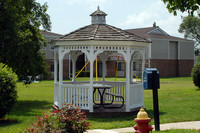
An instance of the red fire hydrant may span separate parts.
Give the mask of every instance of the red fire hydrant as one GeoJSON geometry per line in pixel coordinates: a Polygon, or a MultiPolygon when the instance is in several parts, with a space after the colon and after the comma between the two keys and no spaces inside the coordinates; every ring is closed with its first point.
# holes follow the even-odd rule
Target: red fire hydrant
{"type": "Polygon", "coordinates": [[[134,127],[135,131],[136,129],[135,133],[150,133],[148,132],[153,130],[153,127],[150,125],[147,124],[152,120],[148,117],[148,115],[144,109],[142,108],[141,108],[137,115],[137,119],[136,117],[134,121],[137,123],[134,127]]]}

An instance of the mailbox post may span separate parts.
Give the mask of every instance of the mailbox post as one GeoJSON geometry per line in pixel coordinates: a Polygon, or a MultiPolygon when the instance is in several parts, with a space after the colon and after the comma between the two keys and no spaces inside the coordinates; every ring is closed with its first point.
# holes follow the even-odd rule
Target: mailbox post
{"type": "Polygon", "coordinates": [[[160,129],[159,122],[160,124],[159,119],[159,111],[158,96],[158,90],[157,92],[158,86],[158,82],[157,84],[158,80],[157,71],[152,71],[152,75],[153,79],[152,77],[153,91],[153,99],[154,113],[154,119],[155,129],[156,131],[160,131],[160,129]]]}
{"type": "Polygon", "coordinates": [[[153,98],[154,114],[154,118],[155,130],[158,131],[160,130],[159,117],[159,112],[158,97],[158,93],[157,89],[160,88],[159,73],[156,68],[148,68],[144,70],[143,77],[144,89],[152,89],[153,93],[153,98]]]}

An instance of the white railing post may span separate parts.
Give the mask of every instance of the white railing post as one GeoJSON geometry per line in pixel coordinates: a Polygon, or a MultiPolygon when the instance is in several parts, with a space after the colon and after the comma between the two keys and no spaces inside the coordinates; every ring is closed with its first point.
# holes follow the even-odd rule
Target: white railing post
{"type": "Polygon", "coordinates": [[[58,83],[54,83],[54,105],[58,106],[59,105],[58,98],[58,94],[59,88],[58,83]]]}

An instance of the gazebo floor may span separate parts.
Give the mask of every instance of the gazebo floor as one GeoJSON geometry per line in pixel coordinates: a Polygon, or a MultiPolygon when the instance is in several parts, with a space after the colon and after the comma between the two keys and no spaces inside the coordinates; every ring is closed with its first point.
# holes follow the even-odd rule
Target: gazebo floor
{"type": "MultiPolygon", "coordinates": [[[[96,105],[92,106],[94,107],[93,112],[89,112],[89,110],[81,110],[85,112],[87,117],[102,117],[100,118],[106,117],[115,118],[113,117],[130,116],[137,115],[137,114],[139,111],[141,107],[136,108],[131,110],[130,112],[126,112],[126,105],[125,105],[121,108],[103,108],[105,107],[96,108],[96,105]]],[[[122,104],[118,104],[114,103],[116,104],[109,105],[109,107],[118,107],[122,104]]],[[[55,105],[53,105],[53,110],[57,110],[59,108],[55,105]]]]}
{"type": "MultiPolygon", "coordinates": [[[[94,108],[96,107],[96,105],[92,106],[94,107],[93,112],[89,112],[88,110],[84,110],[82,111],[86,112],[87,117],[115,117],[124,116],[128,116],[137,115],[138,112],[140,108],[136,108],[130,111],[131,112],[126,112],[126,105],[125,105],[121,108],[106,108],[102,107],[98,108],[94,108]]],[[[121,105],[119,104],[111,104],[113,105],[109,105],[109,107],[118,107],[121,105]]]]}

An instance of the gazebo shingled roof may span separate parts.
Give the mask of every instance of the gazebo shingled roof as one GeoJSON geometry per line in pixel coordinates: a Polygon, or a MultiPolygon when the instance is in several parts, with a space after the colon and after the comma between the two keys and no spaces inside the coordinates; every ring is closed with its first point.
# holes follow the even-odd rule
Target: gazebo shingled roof
{"type": "Polygon", "coordinates": [[[120,29],[110,25],[104,24],[93,24],[86,26],[79,29],[63,36],[55,40],[58,41],[79,41],[90,40],[107,41],[130,41],[143,42],[147,42],[147,40],[141,37],[135,35],[126,31],[120,29]]]}

